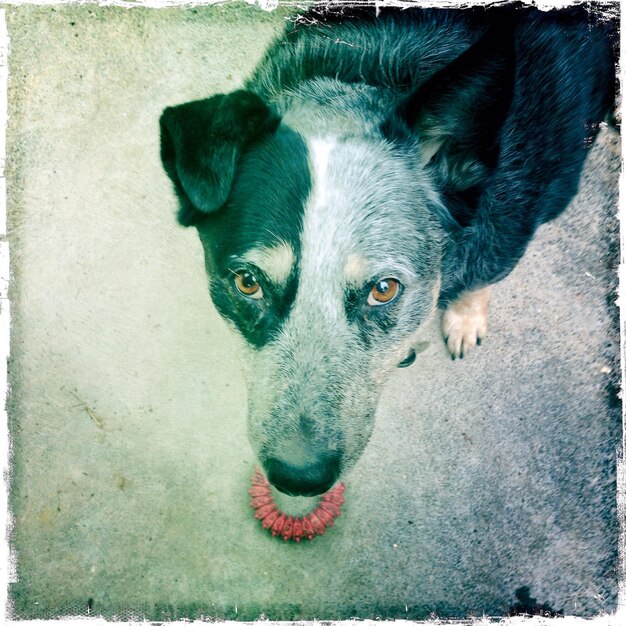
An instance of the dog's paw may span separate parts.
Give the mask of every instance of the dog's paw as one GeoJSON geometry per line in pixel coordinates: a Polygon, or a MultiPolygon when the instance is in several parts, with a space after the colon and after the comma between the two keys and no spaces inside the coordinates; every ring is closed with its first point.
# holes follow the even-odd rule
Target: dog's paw
{"type": "Polygon", "coordinates": [[[476,345],[480,344],[487,331],[488,317],[488,307],[490,292],[490,286],[474,291],[465,293],[457,300],[450,304],[444,312],[442,318],[442,333],[449,352],[453,360],[458,357],[462,358],[476,345]]]}

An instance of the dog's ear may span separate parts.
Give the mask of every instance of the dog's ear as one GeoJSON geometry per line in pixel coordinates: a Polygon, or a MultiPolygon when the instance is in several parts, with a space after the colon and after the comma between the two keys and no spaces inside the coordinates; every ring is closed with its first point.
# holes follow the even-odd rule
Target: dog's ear
{"type": "Polygon", "coordinates": [[[211,98],[187,103],[165,109],[160,119],[161,137],[161,159],[166,172],[173,183],[180,202],[178,219],[181,224],[187,226],[195,224],[208,214],[217,210],[226,202],[241,153],[249,145],[275,130],[280,120],[259,97],[250,92],[239,90],[226,95],[217,95],[211,98]]]}
{"type": "Polygon", "coordinates": [[[409,137],[418,138],[421,162],[435,171],[443,187],[453,191],[464,190],[477,184],[485,173],[485,166],[495,149],[499,132],[511,98],[514,79],[514,23],[508,15],[503,14],[503,18],[489,28],[477,42],[448,65],[437,72],[416,90],[401,99],[395,111],[382,126],[383,133],[392,140],[409,137]]]}

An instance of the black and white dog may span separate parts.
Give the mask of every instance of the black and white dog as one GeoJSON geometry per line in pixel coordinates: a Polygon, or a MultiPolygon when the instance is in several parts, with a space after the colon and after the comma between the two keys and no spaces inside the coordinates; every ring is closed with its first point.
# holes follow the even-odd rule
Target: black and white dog
{"type": "Polygon", "coordinates": [[[180,200],[179,223],[196,226],[204,247],[212,299],[220,313],[249,343],[249,436],[270,481],[285,494],[310,496],[324,492],[358,460],[372,432],[378,395],[391,372],[415,359],[415,330],[439,307],[442,311],[442,331],[452,358],[464,356],[485,335],[490,284],[505,278],[519,260],[538,226],[558,215],[575,194],[587,149],[613,104],[615,76],[613,27],[581,7],[548,12],[526,7],[454,9],[351,9],[326,5],[298,17],[270,49],[242,90],[166,109],[161,118],[162,162],[180,200]]]}

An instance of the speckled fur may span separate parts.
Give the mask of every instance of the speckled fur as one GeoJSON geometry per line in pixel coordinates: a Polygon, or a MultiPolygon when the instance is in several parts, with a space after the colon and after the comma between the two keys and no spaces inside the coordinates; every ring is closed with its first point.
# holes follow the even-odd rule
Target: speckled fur
{"type": "MultiPolygon", "coordinates": [[[[420,325],[438,305],[444,307],[505,277],[517,263],[538,226],[561,213],[576,191],[586,152],[613,101],[614,65],[609,38],[611,25],[599,24],[582,8],[548,12],[508,8],[489,10],[383,10],[378,18],[370,10],[313,11],[295,21],[269,51],[242,91],[168,109],[162,119],[164,165],[181,200],[180,222],[196,225],[204,246],[213,299],[218,309],[249,342],[249,434],[261,462],[277,457],[298,466],[332,449],[341,455],[341,473],[351,468],[362,453],[373,427],[377,399],[387,377],[410,353],[420,325]],[[292,273],[281,285],[264,284],[265,298],[259,303],[244,302],[232,287],[232,278],[247,252],[286,242],[296,255],[292,273]],[[377,311],[362,304],[373,281],[390,275],[400,280],[404,290],[395,303],[377,311]],[[367,259],[364,283],[356,290],[343,270],[356,253],[367,259]]],[[[462,329],[475,342],[479,328],[462,329]]]]}

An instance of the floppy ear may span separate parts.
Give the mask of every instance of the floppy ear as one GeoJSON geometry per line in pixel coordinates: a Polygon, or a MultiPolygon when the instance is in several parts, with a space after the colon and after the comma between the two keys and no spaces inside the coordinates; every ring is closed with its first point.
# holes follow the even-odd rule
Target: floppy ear
{"type": "Polygon", "coordinates": [[[496,157],[498,135],[511,98],[514,81],[514,27],[512,19],[505,14],[496,24],[492,25],[478,41],[447,66],[436,73],[417,89],[402,99],[393,114],[382,126],[383,133],[393,140],[409,136],[418,138],[422,162],[436,173],[444,189],[454,192],[470,188],[480,182],[486,172],[486,165],[496,157]]]}
{"type": "Polygon", "coordinates": [[[211,98],[187,103],[165,109],[160,119],[161,137],[161,159],[166,172],[173,183],[180,202],[178,221],[186,226],[197,223],[208,214],[218,210],[227,200],[241,152],[250,144],[276,129],[280,120],[259,97],[250,92],[242,90],[225,95],[217,95],[211,98]]]}

